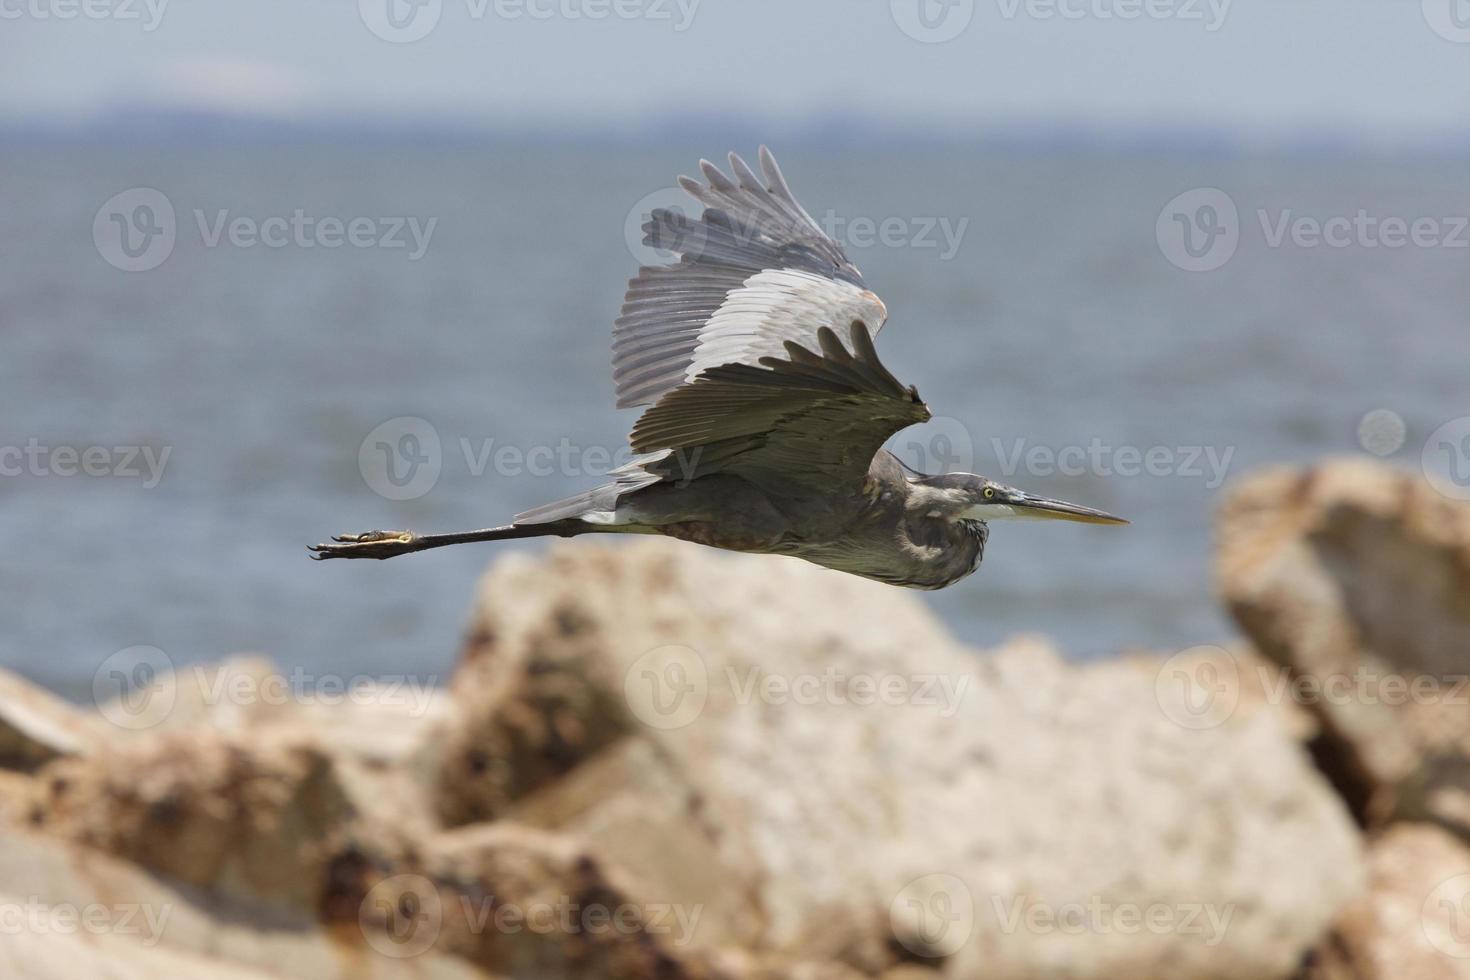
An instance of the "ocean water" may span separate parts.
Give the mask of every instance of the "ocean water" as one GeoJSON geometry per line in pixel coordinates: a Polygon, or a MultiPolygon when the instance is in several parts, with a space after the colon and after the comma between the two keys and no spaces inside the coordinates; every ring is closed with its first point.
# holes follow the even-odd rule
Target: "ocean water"
{"type": "MultiPolygon", "coordinates": [[[[479,527],[595,483],[621,448],[635,413],[613,411],[608,332],[636,259],[626,234],[641,201],[725,146],[587,147],[497,144],[79,144],[10,142],[0,169],[5,254],[0,277],[0,593],[6,598],[0,664],[80,697],[109,655],[138,645],[160,648],[178,665],[250,650],[312,673],[448,675],[477,577],[494,555],[540,543],[462,547],[380,563],[310,563],[303,546],[339,531],[407,527],[424,532],[479,527]],[[138,191],[108,211],[103,203],[136,187],[160,192],[174,211],[172,248],[156,269],[124,271],[164,215],[137,212],[138,191]],[[360,219],[357,244],[332,246],[288,226],[297,211],[309,221],[360,219]],[[433,227],[421,256],[403,218],[433,227]],[[134,222],[131,258],[111,213],[134,222]],[[69,447],[104,475],[81,474],[69,447]],[[283,245],[252,244],[252,226],[283,245]],[[401,451],[393,481],[382,467],[401,451]]],[[[1427,434],[1470,410],[1470,253],[1453,217],[1470,213],[1470,172],[1460,160],[1009,150],[825,150],[797,145],[780,152],[787,175],[808,210],[837,233],[891,311],[879,351],[941,418],[894,440],[901,453],[927,469],[957,467],[1131,517],[1130,528],[997,522],[980,572],[944,592],[921,595],[967,643],[991,645],[1016,632],[1046,632],[1077,658],[1217,641],[1231,633],[1211,592],[1212,514],[1230,481],[1259,466],[1363,451],[1359,423],[1372,411],[1368,443],[1395,464],[1417,468],[1427,434]],[[1317,243],[1297,222],[1362,213],[1373,219],[1436,219],[1440,243],[1389,247],[1357,231],[1345,246],[1317,243]],[[1230,242],[1198,193],[1159,218],[1171,198],[1196,188],[1220,189],[1237,209],[1235,252],[1215,270],[1195,271],[1168,235],[1182,213],[1197,246],[1230,242]]]]}

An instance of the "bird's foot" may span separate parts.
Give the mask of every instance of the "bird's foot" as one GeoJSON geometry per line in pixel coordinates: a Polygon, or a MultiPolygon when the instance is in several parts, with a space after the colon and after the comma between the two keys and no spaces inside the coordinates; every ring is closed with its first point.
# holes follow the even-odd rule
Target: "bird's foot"
{"type": "Polygon", "coordinates": [[[334,535],[332,544],[320,544],[308,547],[313,559],[320,560],[335,558],[366,559],[385,559],[420,550],[420,538],[409,531],[386,531],[377,530],[356,534],[334,535]]]}

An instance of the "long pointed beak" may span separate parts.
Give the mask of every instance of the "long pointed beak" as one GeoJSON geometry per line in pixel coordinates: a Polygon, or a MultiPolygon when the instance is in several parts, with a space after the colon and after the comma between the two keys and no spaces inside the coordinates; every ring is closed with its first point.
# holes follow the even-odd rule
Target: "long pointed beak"
{"type": "Polygon", "coordinates": [[[1013,496],[1005,502],[1014,508],[1018,516],[1065,520],[1084,523],[1107,525],[1128,525],[1128,520],[1091,508],[1055,499],[1037,496],[1021,491],[1015,491],[1013,496]]]}

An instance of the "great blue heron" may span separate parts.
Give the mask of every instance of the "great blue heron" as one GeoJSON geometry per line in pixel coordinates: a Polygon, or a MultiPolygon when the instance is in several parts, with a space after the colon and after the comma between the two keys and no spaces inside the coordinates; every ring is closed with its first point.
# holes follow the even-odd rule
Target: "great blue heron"
{"type": "Polygon", "coordinates": [[[770,152],[760,148],[761,179],[734,153],[729,158],[734,180],[706,161],[700,161],[706,184],[681,176],[679,184],[705,207],[697,222],[674,210],[655,209],[644,226],[644,243],[680,256],[676,264],[642,268],[630,284],[614,330],[613,361],[618,407],[647,406],[629,438],[636,457],[611,473],[612,483],[517,515],[510,525],[460,533],[428,535],[379,531],[341,536],[311,549],[315,558],[384,558],[458,543],[599,532],[658,534],[735,551],[795,556],[827,567],[892,584],[927,589],[944,587],[973,572],[982,558],[991,518],[1046,517],[1101,524],[1127,523],[1101,511],[1035,495],[968,473],[929,475],[914,472],[881,447],[895,432],[932,417],[914,387],[901,384],[880,362],[871,338],[886,322],[887,310],[843,251],[796,201],[770,152]]]}

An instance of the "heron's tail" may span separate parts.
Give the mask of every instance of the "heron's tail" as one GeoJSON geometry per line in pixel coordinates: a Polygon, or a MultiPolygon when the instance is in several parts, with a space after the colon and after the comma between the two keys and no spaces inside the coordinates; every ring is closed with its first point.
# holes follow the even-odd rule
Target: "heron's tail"
{"type": "Polygon", "coordinates": [[[610,471],[612,482],[567,498],[536,507],[514,516],[513,526],[541,526],[573,519],[592,526],[583,528],[581,533],[619,530],[617,511],[621,497],[665,480],[667,475],[653,468],[671,454],[668,449],[657,452],[636,456],[628,462],[610,471]]]}
{"type": "Polygon", "coordinates": [[[601,487],[571,497],[545,504],[515,515],[511,528],[524,529],[531,533],[552,534],[556,531],[540,530],[552,525],[572,523],[585,524],[581,519],[584,515],[610,510],[616,506],[616,493],[609,487],[601,487]]]}

